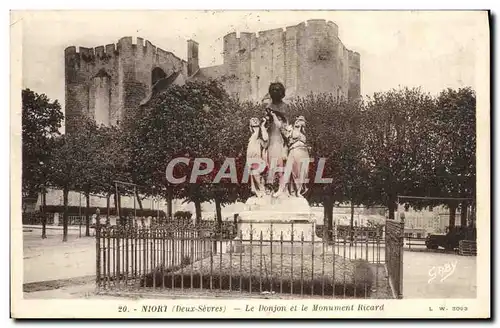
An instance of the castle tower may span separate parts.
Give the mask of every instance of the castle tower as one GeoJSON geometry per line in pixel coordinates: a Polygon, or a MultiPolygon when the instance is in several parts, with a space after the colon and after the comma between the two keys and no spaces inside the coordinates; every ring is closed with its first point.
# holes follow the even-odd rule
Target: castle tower
{"type": "Polygon", "coordinates": [[[358,53],[348,50],[338,36],[338,27],[335,23],[321,19],[317,19],[280,29],[261,31],[256,35],[252,33],[241,32],[239,38],[235,32],[228,34],[224,37],[224,70],[226,77],[236,77],[225,83],[227,91],[238,96],[242,100],[260,101],[266,94],[270,82],[282,82],[287,90],[287,97],[304,96],[310,93],[330,93],[339,98],[356,97],[360,96],[360,57],[358,53]]]}
{"type": "Polygon", "coordinates": [[[192,40],[188,40],[188,57],[187,76],[191,76],[196,73],[199,69],[199,61],[198,48],[199,46],[197,42],[192,40]]]}
{"type": "Polygon", "coordinates": [[[360,54],[356,52],[349,51],[349,56],[348,60],[349,68],[349,98],[357,98],[361,96],[360,89],[360,76],[361,72],[360,67],[360,54]]]}
{"type": "Polygon", "coordinates": [[[151,92],[152,86],[158,79],[168,76],[175,72],[179,72],[182,76],[187,77],[188,71],[187,62],[179,58],[170,52],[158,48],[148,41],[144,42],[143,38],[137,38],[137,43],[133,42],[132,37],[123,37],[115,44],[110,44],[93,48],[76,47],[72,46],[65,49],[65,101],[66,130],[69,134],[78,126],[80,117],[87,117],[95,120],[97,124],[110,125],[119,125],[131,111],[136,111],[141,101],[151,92]]]}

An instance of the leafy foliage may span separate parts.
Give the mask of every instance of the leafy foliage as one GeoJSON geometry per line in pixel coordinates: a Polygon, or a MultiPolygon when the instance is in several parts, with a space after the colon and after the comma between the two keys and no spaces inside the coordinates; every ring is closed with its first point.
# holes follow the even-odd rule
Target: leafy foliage
{"type": "Polygon", "coordinates": [[[44,94],[39,94],[29,89],[24,89],[22,92],[22,185],[23,195],[32,197],[37,194],[46,183],[46,176],[48,173],[47,164],[50,158],[51,153],[54,148],[54,138],[60,134],[59,131],[63,117],[60,104],[57,100],[51,102],[49,98],[44,94]]]}
{"type": "Polygon", "coordinates": [[[435,156],[434,160],[439,183],[436,187],[437,191],[445,195],[452,195],[456,197],[475,197],[476,163],[476,101],[475,92],[469,88],[462,88],[457,90],[447,89],[440,94],[436,101],[436,109],[432,117],[434,136],[432,140],[439,152],[435,156]]]}
{"type": "Polygon", "coordinates": [[[372,195],[376,203],[386,205],[389,210],[389,217],[393,218],[396,202],[398,195],[429,195],[425,178],[432,173],[432,167],[426,166],[432,153],[440,150],[428,144],[427,139],[431,134],[431,115],[434,109],[434,102],[431,96],[423,93],[420,89],[411,89],[405,88],[400,90],[392,90],[382,94],[378,93],[368,100],[365,106],[364,115],[365,136],[364,147],[365,158],[370,171],[370,185],[373,189],[372,195]]]}

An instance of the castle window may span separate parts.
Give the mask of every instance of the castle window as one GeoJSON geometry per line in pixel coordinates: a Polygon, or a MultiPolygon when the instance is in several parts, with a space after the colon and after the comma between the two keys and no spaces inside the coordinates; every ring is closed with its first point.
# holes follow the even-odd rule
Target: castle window
{"type": "Polygon", "coordinates": [[[151,76],[151,84],[152,86],[159,80],[167,77],[166,73],[160,68],[159,67],[155,67],[152,71],[151,76]]]}
{"type": "Polygon", "coordinates": [[[98,125],[110,125],[110,120],[111,78],[105,70],[101,69],[94,77],[90,86],[89,91],[90,114],[98,125]]]}

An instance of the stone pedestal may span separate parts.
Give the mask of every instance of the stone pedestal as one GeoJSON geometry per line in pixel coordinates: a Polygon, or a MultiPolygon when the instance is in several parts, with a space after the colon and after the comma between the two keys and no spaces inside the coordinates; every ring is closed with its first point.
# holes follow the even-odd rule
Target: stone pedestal
{"type": "Polygon", "coordinates": [[[316,219],[306,199],[302,197],[293,197],[273,198],[270,195],[262,198],[252,197],[246,202],[244,211],[239,213],[238,224],[238,235],[232,243],[232,252],[243,252],[247,253],[252,247],[252,253],[269,252],[277,253],[284,252],[288,253],[301,254],[301,251],[309,253],[313,252],[312,248],[321,248],[321,243],[322,239],[316,236],[315,230],[316,226],[316,219]]]}

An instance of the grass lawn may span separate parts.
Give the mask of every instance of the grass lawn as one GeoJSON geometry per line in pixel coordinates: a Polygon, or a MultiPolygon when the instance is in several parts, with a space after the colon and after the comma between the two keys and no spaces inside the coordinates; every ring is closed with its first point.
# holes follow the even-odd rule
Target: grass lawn
{"type": "Polygon", "coordinates": [[[375,277],[369,263],[362,260],[348,260],[343,257],[329,253],[312,256],[308,255],[272,254],[255,255],[251,257],[245,254],[220,254],[171,270],[164,270],[161,266],[143,279],[141,285],[145,287],[187,288],[211,289],[256,292],[275,292],[293,294],[358,296],[367,297],[371,292],[375,277]]]}

